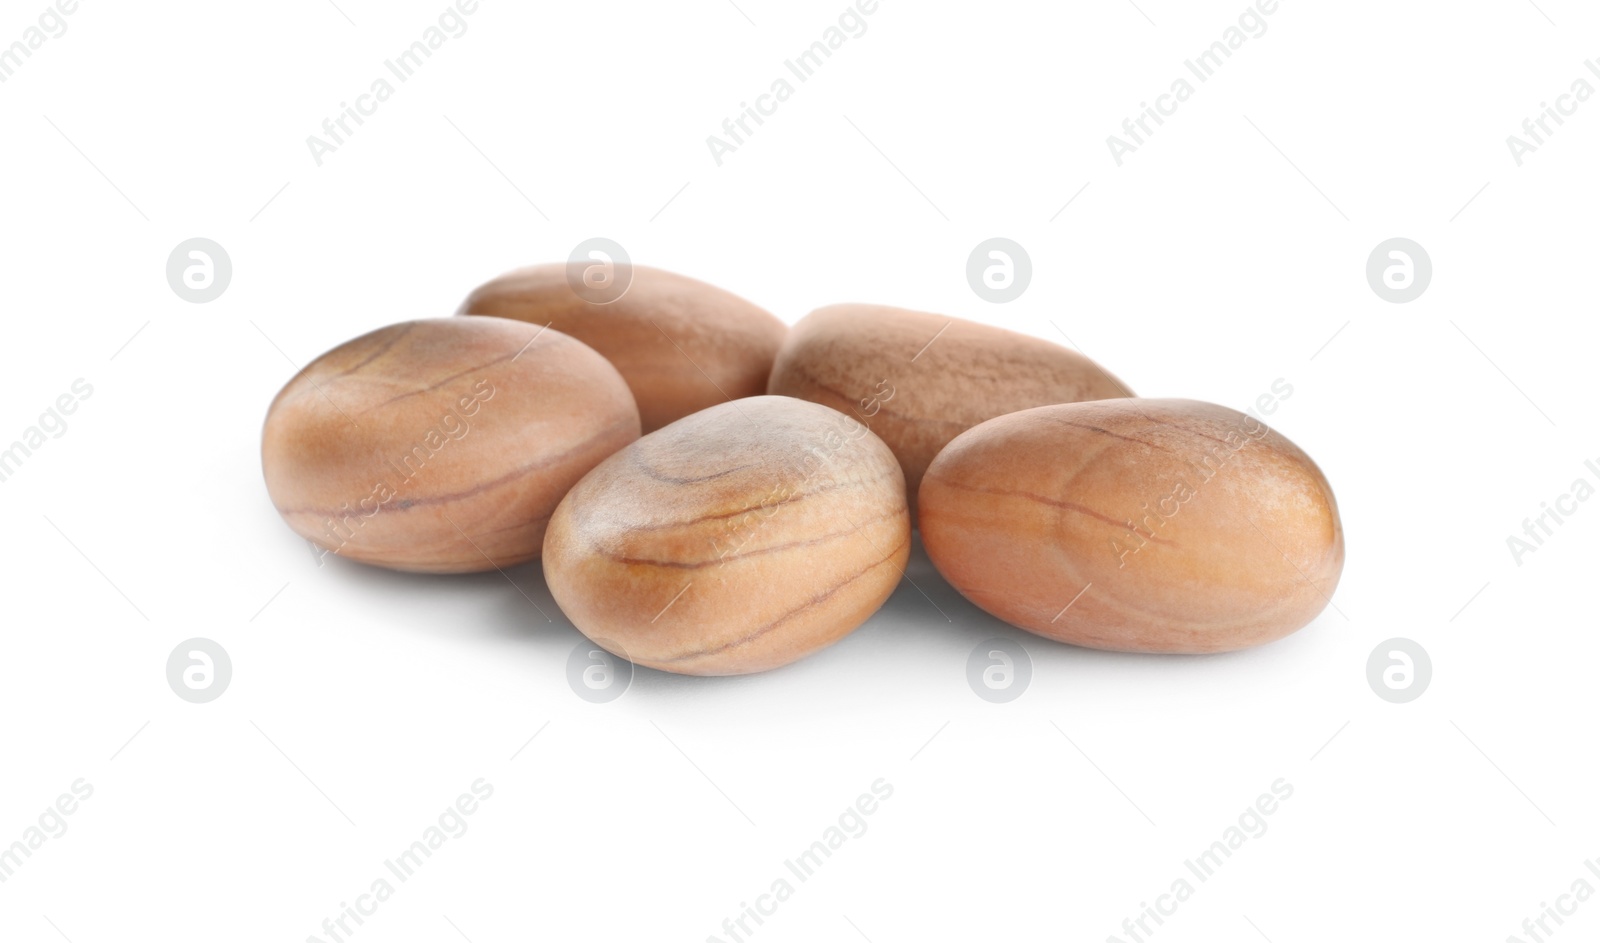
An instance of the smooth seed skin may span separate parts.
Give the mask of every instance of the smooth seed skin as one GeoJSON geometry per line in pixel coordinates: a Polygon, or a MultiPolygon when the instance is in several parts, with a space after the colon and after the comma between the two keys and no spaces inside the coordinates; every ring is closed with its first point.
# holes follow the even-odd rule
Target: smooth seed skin
{"type": "Polygon", "coordinates": [[[946,316],[875,305],[845,304],[817,309],[794,326],[776,358],[767,391],[828,405],[867,424],[893,451],[905,472],[908,490],[915,500],[923,474],[936,454],[958,434],[986,420],[1030,407],[1134,395],[1126,385],[1076,351],[1030,336],[946,316]]]}
{"type": "Polygon", "coordinates": [[[910,522],[902,473],[890,450],[863,425],[822,406],[784,397],[763,396],[716,405],[647,435],[600,464],[567,495],[555,512],[544,545],[544,572],[553,597],[579,630],[600,646],[642,665],[682,674],[725,675],[757,672],[787,664],[845,637],[881,606],[901,579],[910,548],[910,522]]]}
{"type": "Polygon", "coordinates": [[[270,498],[290,527],[319,548],[353,560],[399,570],[436,573],[486,571],[538,559],[550,514],[569,488],[600,461],[640,436],[639,416],[627,387],[615,369],[595,351],[555,330],[497,318],[444,318],[395,324],[350,341],[312,361],[281,390],[268,410],[262,441],[263,470],[270,498]]]}
{"type": "Polygon", "coordinates": [[[788,328],[769,312],[729,292],[680,274],[634,265],[631,284],[623,297],[606,304],[593,303],[578,296],[567,283],[567,265],[556,263],[523,268],[494,279],[472,292],[456,313],[463,315],[490,315],[545,325],[579,339],[609,359],[628,383],[640,410],[643,431],[647,433],[700,410],[726,401],[765,393],[773,359],[788,328]]]}
{"type": "Polygon", "coordinates": [[[1198,401],[1126,399],[1034,408],[987,421],[956,438],[933,462],[920,486],[919,521],[926,551],[941,574],[974,604],[1005,621],[1046,637],[1087,647],[1132,652],[1203,653],[1242,649],[1284,637],[1310,622],[1330,601],[1344,565],[1344,539],[1334,495],[1318,466],[1292,442],[1242,412],[1198,401]]]}

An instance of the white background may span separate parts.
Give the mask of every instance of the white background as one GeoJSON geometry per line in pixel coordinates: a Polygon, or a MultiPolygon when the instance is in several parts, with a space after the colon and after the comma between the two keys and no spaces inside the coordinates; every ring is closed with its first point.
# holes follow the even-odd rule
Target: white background
{"type": "MultiPolygon", "coordinates": [[[[305,940],[481,776],[495,794],[350,940],[495,942],[527,939],[704,940],[782,876],[796,892],[746,940],[1130,939],[1121,929],[1280,776],[1295,793],[1154,935],[1158,941],[1503,940],[1573,884],[1600,850],[1593,761],[1600,501],[1590,501],[1519,567],[1505,541],[1600,462],[1594,393],[1597,102],[1588,102],[1519,168],[1504,141],[1600,58],[1600,16],[1576,0],[1316,4],[1290,0],[1120,168],[1104,143],[1245,9],[1243,1],[935,4],[890,0],[720,168],[704,141],[836,21],[844,0],[520,4],[491,0],[319,168],[305,141],[438,18],[444,0],[125,4],[90,0],[0,88],[4,325],[0,443],[9,443],[80,376],[94,387],[68,425],[1,485],[0,844],[10,844],[80,776],[95,793],[0,889],[0,940],[305,940]],[[1349,558],[1333,607],[1297,635],[1258,650],[1208,658],[1111,655],[1054,644],[1000,624],[957,597],[919,553],[887,608],[837,647],[767,676],[702,680],[642,671],[621,700],[594,706],[568,689],[564,665],[580,637],[551,602],[538,570],[422,579],[314,557],[275,515],[259,475],[258,432],[268,401],[299,363],[386,322],[447,315],[474,285],[520,263],[556,260],[591,235],[619,240],[638,262],[690,273],[752,299],[791,323],[820,304],[867,300],[961,316],[1061,341],[1050,321],[1145,396],[1186,396],[1246,408],[1279,377],[1295,389],[1271,422],[1316,458],[1336,488],[1349,558]],[[1034,283],[1008,306],[980,301],[964,279],[968,252],[991,235],[1015,239],[1032,253],[1034,283]],[[1034,662],[1032,688],[1006,706],[980,701],[964,680],[968,653],[993,636],[1021,640],[1034,662]],[[167,687],[167,654],[192,636],[215,638],[233,656],[233,685],[212,704],[186,704],[167,687]],[[1387,304],[1365,282],[1368,252],[1393,235],[1417,239],[1433,257],[1433,285],[1411,304],[1387,304]],[[212,304],[187,304],[165,282],[168,252],[193,235],[218,240],[233,257],[233,284],[212,304]],[[1366,684],[1368,653],[1399,635],[1432,653],[1432,687],[1405,706],[1381,701],[1366,684]],[[782,868],[879,777],[895,792],[807,883],[782,868]]],[[[45,4],[6,0],[0,44],[20,38],[45,4]]],[[[1600,934],[1600,903],[1585,903],[1556,937],[1600,934]]]]}

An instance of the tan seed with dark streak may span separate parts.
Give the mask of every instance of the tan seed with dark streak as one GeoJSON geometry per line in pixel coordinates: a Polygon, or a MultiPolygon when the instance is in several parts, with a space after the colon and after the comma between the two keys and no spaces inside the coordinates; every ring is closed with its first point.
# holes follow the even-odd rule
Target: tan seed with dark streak
{"type": "Polygon", "coordinates": [[[564,498],[551,521],[544,548],[544,573],[554,598],[580,631],[609,650],[642,665],[685,674],[712,675],[742,674],[782,666],[839,640],[881,607],[902,577],[910,546],[910,522],[901,470],[887,447],[863,425],[822,406],[784,397],[760,396],[711,407],[645,436],[596,467],[564,498]]]}
{"type": "Polygon", "coordinates": [[[794,326],[777,356],[767,392],[817,401],[861,420],[886,442],[902,464],[913,503],[924,471],[941,448],[966,429],[991,418],[1030,407],[1134,395],[1125,385],[1085,356],[1049,341],[955,318],[877,305],[845,304],[815,310],[794,326]]]}
{"type": "Polygon", "coordinates": [[[1234,650],[1275,640],[1304,626],[1328,605],[1342,571],[1345,544],[1334,494],[1318,466],[1291,441],[1246,414],[1199,401],[1123,399],[1035,408],[996,418],[959,435],[933,462],[922,481],[918,515],[924,546],[940,573],[968,599],[993,615],[1045,637],[1095,648],[1125,651],[1195,653],[1234,650]]]}
{"type": "Polygon", "coordinates": [[[448,318],[397,324],[349,341],[313,361],[284,387],[270,406],[263,432],[262,461],[269,494],[288,525],[323,551],[378,566],[421,572],[471,572],[537,560],[550,514],[569,488],[593,466],[640,435],[639,418],[630,393],[615,369],[595,351],[559,332],[501,318],[448,318]]]}

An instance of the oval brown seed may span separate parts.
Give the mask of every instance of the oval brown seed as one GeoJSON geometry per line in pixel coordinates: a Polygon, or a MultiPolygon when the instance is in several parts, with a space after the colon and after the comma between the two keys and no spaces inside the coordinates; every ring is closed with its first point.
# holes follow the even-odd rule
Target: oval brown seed
{"type": "Polygon", "coordinates": [[[727,291],[676,273],[634,265],[631,282],[622,297],[604,304],[584,300],[570,286],[568,265],[546,264],[512,271],[472,291],[457,313],[499,316],[552,327],[588,344],[612,362],[627,382],[640,409],[643,432],[650,432],[691,413],[726,401],[765,393],[773,359],[786,331],[785,325],[770,313],[727,291]]]}
{"type": "Polygon", "coordinates": [[[939,571],[970,601],[1003,620],[1050,638],[1095,648],[1148,652],[1214,652],[1243,648],[1281,638],[1308,623],[1329,603],[1344,564],[1343,534],[1334,495],[1318,466],[1293,443],[1248,415],[1197,401],[1124,399],[1036,408],[990,420],[957,437],[933,462],[920,488],[920,527],[927,552],[939,571]]]}
{"type": "Polygon", "coordinates": [[[883,306],[850,304],[819,308],[797,323],[777,355],[767,392],[815,401],[860,419],[885,441],[900,461],[906,475],[908,491],[915,498],[922,476],[935,455],[958,434],[985,420],[1029,407],[1134,395],[1125,385],[1083,355],[1048,341],[965,320],[883,306]]]}
{"type": "Polygon", "coordinates": [[[507,566],[538,558],[550,514],[567,490],[595,464],[639,436],[639,420],[630,393],[615,369],[593,350],[559,332],[499,318],[446,318],[397,324],[354,339],[317,358],[291,379],[271,404],[263,430],[262,461],[268,492],[287,524],[322,551],[389,568],[425,572],[467,572],[507,566]]]}
{"type": "Polygon", "coordinates": [[[827,408],[789,398],[764,396],[714,406],[647,435],[599,465],[561,501],[546,537],[543,566],[552,595],[576,626],[594,642],[639,664],[679,673],[709,675],[744,674],[785,665],[847,635],[882,605],[901,577],[910,549],[910,524],[901,470],[886,446],[863,426],[827,408]]]}

